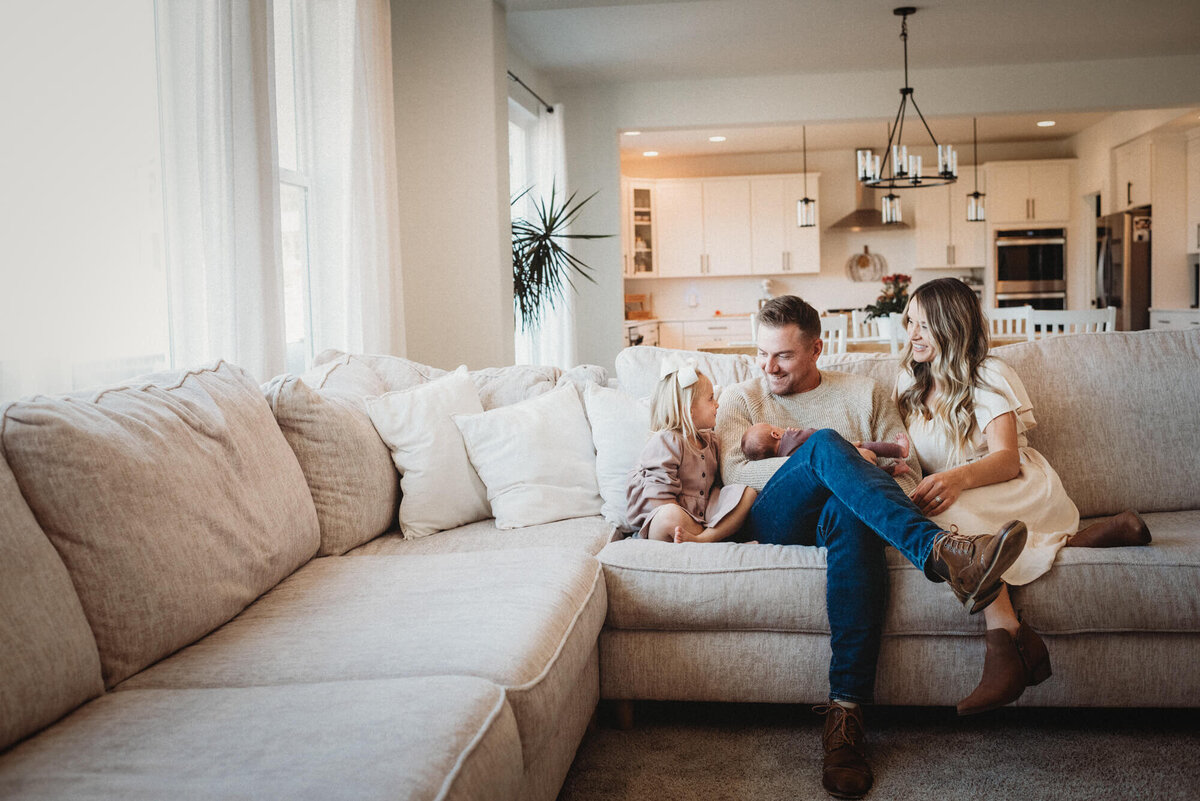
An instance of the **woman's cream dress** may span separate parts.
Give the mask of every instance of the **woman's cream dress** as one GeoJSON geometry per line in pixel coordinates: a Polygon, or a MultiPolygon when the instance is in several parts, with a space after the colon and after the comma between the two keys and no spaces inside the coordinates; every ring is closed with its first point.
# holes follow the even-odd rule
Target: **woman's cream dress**
{"type": "MultiPolygon", "coordinates": [[[[964,534],[991,533],[1010,519],[1021,519],[1029,529],[1025,550],[1002,578],[1011,585],[1026,584],[1050,569],[1058,551],[1079,527],[1079,510],[1067,495],[1056,472],[1039,452],[1027,445],[1026,432],[1036,426],[1029,397],[1020,379],[1011,367],[998,358],[990,357],[979,368],[980,385],[974,391],[975,421],[964,457],[956,460],[947,437],[933,422],[922,418],[908,421],[908,432],[923,472],[927,475],[980,459],[989,453],[984,430],[993,419],[1010,411],[1016,413],[1021,470],[1017,477],[1008,481],[967,490],[945,511],[932,519],[944,529],[954,525],[964,534]]],[[[896,397],[912,384],[913,376],[903,370],[897,378],[896,397]]]]}

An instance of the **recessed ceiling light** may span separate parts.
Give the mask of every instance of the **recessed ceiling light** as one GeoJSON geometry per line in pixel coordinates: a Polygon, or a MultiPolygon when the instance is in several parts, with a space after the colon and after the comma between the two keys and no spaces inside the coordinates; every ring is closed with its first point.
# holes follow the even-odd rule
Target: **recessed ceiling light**
{"type": "Polygon", "coordinates": [[[1039,127],[1052,127],[1057,123],[1053,120],[1042,120],[1044,121],[1039,121],[1035,124],[1039,127]]]}
{"type": "Polygon", "coordinates": [[[655,157],[659,155],[658,151],[645,151],[642,156],[649,157],[655,157]]]}
{"type": "Polygon", "coordinates": [[[634,130],[636,131],[628,131],[624,132],[624,135],[631,136],[636,136],[641,135],[642,131],[638,131],[634,130]]]}
{"type": "Polygon", "coordinates": [[[722,142],[726,141],[726,136],[710,136],[709,139],[710,142],[722,142]]]}

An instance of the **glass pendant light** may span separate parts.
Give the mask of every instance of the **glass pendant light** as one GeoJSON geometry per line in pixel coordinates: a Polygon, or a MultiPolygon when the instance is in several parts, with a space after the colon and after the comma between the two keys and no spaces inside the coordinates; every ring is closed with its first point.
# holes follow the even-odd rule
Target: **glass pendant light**
{"type": "Polygon", "coordinates": [[[804,197],[797,202],[797,227],[816,227],[816,201],[808,196],[807,189],[807,157],[806,134],[806,126],[802,127],[804,163],[804,197]]]}
{"type": "Polygon", "coordinates": [[[902,222],[902,216],[900,196],[890,191],[883,199],[882,216],[883,224],[894,224],[902,222]]]}
{"type": "Polygon", "coordinates": [[[974,187],[974,191],[967,195],[967,222],[985,222],[985,207],[984,202],[985,194],[978,191],[978,169],[977,132],[977,121],[973,117],[974,187]]]}

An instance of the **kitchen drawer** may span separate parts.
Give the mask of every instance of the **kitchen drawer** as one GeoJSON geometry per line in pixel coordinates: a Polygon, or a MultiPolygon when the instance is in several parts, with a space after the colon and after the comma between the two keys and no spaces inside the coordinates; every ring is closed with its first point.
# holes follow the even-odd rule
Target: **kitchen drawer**
{"type": "Polygon", "coordinates": [[[1200,309],[1150,309],[1150,329],[1155,330],[1184,330],[1200,328],[1200,309]]]}
{"type": "Polygon", "coordinates": [[[751,331],[750,323],[748,318],[740,319],[714,320],[684,321],[683,326],[683,334],[685,339],[706,337],[722,339],[733,341],[746,341],[750,339],[751,331]]]}
{"type": "Polygon", "coordinates": [[[651,346],[657,346],[659,342],[659,324],[656,320],[655,322],[646,322],[626,326],[626,345],[632,345],[637,344],[651,346]]]}

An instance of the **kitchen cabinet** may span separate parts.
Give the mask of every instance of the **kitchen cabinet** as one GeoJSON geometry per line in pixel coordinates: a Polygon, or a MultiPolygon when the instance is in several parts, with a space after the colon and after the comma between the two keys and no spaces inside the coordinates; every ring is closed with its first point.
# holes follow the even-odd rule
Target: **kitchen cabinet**
{"type": "Polygon", "coordinates": [[[1186,148],[1187,216],[1187,224],[1186,229],[1187,237],[1186,252],[1200,252],[1200,129],[1195,129],[1189,133],[1186,148]]]}
{"type": "Polygon", "coordinates": [[[684,346],[683,323],[672,321],[659,321],[658,334],[659,346],[665,348],[682,349],[684,346]]]}
{"type": "Polygon", "coordinates": [[[622,179],[622,219],[623,269],[625,277],[651,277],[657,274],[655,259],[656,227],[654,202],[655,188],[653,182],[622,179]]]}
{"type": "Polygon", "coordinates": [[[1112,149],[1113,175],[1113,191],[1110,209],[1113,213],[1151,204],[1152,144],[1148,138],[1143,137],[1112,149]]]}
{"type": "MultiPolygon", "coordinates": [[[[820,224],[814,227],[802,228],[798,226],[797,203],[805,194],[805,175],[800,175],[754,177],[750,179],[752,252],[750,273],[754,274],[817,273],[820,269],[820,224]]],[[[809,173],[807,195],[817,201],[818,215],[820,209],[817,174],[809,173]]]]}
{"type": "Polygon", "coordinates": [[[1150,330],[1193,330],[1200,329],[1200,309],[1155,309],[1150,310],[1150,330]]]}
{"type": "Polygon", "coordinates": [[[656,182],[658,219],[657,232],[659,243],[659,277],[688,277],[714,275],[748,275],[751,249],[750,218],[750,186],[747,178],[696,180],[669,180],[656,182]]]}
{"type": "Polygon", "coordinates": [[[917,268],[983,267],[986,259],[986,223],[966,221],[967,195],[974,190],[974,182],[961,181],[950,185],[924,188],[914,194],[916,202],[915,236],[917,268]]]}
{"type": "Polygon", "coordinates": [[[683,342],[683,349],[694,350],[704,347],[723,347],[734,343],[747,342],[751,340],[751,325],[748,317],[706,320],[688,320],[682,322],[683,342]]]}
{"type": "Polygon", "coordinates": [[[658,253],[658,277],[689,277],[703,274],[704,246],[703,221],[704,217],[702,187],[698,181],[657,181],[656,190],[658,253]]]}
{"type": "Polygon", "coordinates": [[[659,321],[638,321],[625,323],[625,346],[637,345],[657,346],[659,342],[659,321]]]}
{"type": "Polygon", "coordinates": [[[1045,161],[995,162],[987,164],[985,169],[988,191],[986,200],[989,223],[1006,224],[1036,222],[1065,222],[1069,220],[1072,192],[1072,174],[1073,160],[1043,160],[1045,161]]]}

